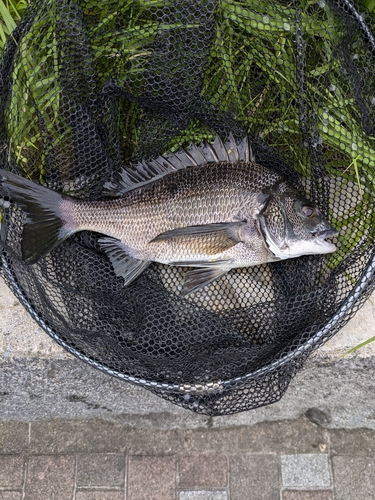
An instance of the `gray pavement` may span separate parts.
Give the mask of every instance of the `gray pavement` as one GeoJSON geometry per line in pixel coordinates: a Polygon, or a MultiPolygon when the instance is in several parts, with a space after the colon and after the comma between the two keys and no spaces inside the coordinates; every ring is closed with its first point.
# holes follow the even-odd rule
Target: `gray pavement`
{"type": "Polygon", "coordinates": [[[214,429],[207,426],[196,429],[163,430],[141,429],[99,420],[57,420],[37,422],[3,422],[0,426],[2,439],[0,451],[0,499],[5,500],[229,500],[369,500],[375,499],[375,430],[326,429],[311,422],[305,415],[297,420],[263,423],[253,425],[214,429]]]}

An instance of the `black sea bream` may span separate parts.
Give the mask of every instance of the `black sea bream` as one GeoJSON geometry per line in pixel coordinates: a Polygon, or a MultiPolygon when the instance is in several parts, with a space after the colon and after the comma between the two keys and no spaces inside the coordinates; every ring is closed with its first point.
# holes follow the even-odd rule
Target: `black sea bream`
{"type": "Polygon", "coordinates": [[[106,236],[99,240],[102,249],[108,256],[117,275],[123,277],[127,286],[153,261],[169,265],[194,267],[185,276],[182,293],[185,294],[199,289],[233,268],[244,267],[311,254],[323,254],[333,252],[336,247],[325,239],[338,234],[324,218],[316,206],[297,191],[277,173],[256,163],[247,140],[237,144],[232,136],[224,145],[218,137],[212,145],[190,146],[187,150],[134,165],[115,175],[106,188],[116,198],[99,201],[88,201],[61,194],[4,170],[0,170],[0,182],[7,193],[27,214],[21,242],[23,260],[29,264],[35,263],[55,246],[77,231],[89,230],[101,233],[106,236]]]}

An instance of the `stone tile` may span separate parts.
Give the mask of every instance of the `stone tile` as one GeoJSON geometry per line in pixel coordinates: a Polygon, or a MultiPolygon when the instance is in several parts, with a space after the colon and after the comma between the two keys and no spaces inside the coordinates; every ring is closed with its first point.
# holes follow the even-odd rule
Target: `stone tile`
{"type": "Polygon", "coordinates": [[[297,490],[292,491],[283,491],[282,496],[282,500],[333,500],[333,492],[328,490],[324,491],[300,491],[302,490],[296,491],[297,490]]]}
{"type": "Polygon", "coordinates": [[[181,491],[179,494],[178,500],[228,500],[228,496],[226,491],[210,490],[197,490],[193,491],[181,491]]]}
{"type": "Polygon", "coordinates": [[[375,430],[371,429],[329,429],[331,448],[332,452],[337,455],[354,456],[371,456],[375,455],[375,430]]]}
{"type": "Polygon", "coordinates": [[[264,422],[243,428],[238,440],[238,447],[240,451],[255,453],[281,453],[285,454],[304,453],[319,453],[319,445],[327,443],[324,430],[309,421],[306,416],[294,421],[292,425],[288,421],[264,422]]]}
{"type": "MultiPolygon", "coordinates": [[[[122,453],[127,449],[127,445],[132,429],[125,426],[106,421],[100,420],[86,421],[81,421],[79,426],[77,428],[77,449],[79,452],[106,453],[110,452],[115,453],[122,453]]],[[[138,429],[134,429],[136,434],[138,429]]]]}
{"type": "Polygon", "coordinates": [[[259,500],[267,500],[279,498],[280,494],[280,485],[278,469],[279,464],[278,457],[271,455],[247,455],[236,455],[229,458],[230,496],[230,500],[241,500],[253,498],[259,500]]]}
{"type": "Polygon", "coordinates": [[[296,453],[319,453],[319,444],[327,444],[324,431],[304,417],[293,422],[293,426],[288,422],[269,422],[256,424],[249,426],[226,427],[206,429],[178,429],[166,431],[136,428],[102,420],[58,420],[31,423],[31,439],[30,452],[35,454],[72,453],[125,453],[144,456],[170,454],[204,454],[275,453],[291,454],[296,453]]]}
{"type": "Polygon", "coordinates": [[[68,456],[31,456],[28,461],[28,468],[26,481],[25,496],[24,500],[49,500],[53,499],[64,500],[72,500],[74,488],[75,464],[75,458],[68,456]]]}
{"type": "Polygon", "coordinates": [[[331,481],[328,457],[327,455],[305,454],[301,454],[297,455],[281,455],[281,469],[282,483],[283,487],[289,487],[305,489],[322,488],[326,488],[331,486],[331,481]]]}
{"type": "Polygon", "coordinates": [[[192,487],[211,487],[218,488],[227,486],[227,471],[227,459],[225,455],[193,455],[189,456],[184,456],[180,457],[178,462],[179,480],[179,487],[185,488],[192,487]]]}
{"type": "Polygon", "coordinates": [[[0,500],[22,500],[22,492],[18,491],[0,491],[0,500]]]}
{"type": "Polygon", "coordinates": [[[124,500],[124,491],[114,490],[77,490],[75,500],[124,500]]]}
{"type": "MultiPolygon", "coordinates": [[[[48,454],[59,453],[65,454],[72,453],[113,453],[122,452],[128,449],[129,444],[136,440],[138,433],[142,434],[142,430],[134,429],[118,424],[101,420],[53,420],[37,422],[31,424],[31,443],[30,448],[32,453],[48,454]]],[[[151,432],[149,432],[145,440],[150,439],[151,432]]]]}
{"type": "Polygon", "coordinates": [[[218,429],[213,428],[209,429],[205,428],[179,432],[180,441],[184,444],[184,448],[180,453],[183,451],[192,454],[218,454],[225,453],[229,450],[233,450],[234,454],[238,449],[238,442],[241,437],[243,429],[241,427],[237,428],[224,428],[226,427],[218,429]]]}
{"type": "Polygon", "coordinates": [[[129,456],[128,460],[127,475],[127,491],[126,500],[175,500],[176,496],[176,461],[175,457],[142,456],[129,456]]]}
{"type": "Polygon", "coordinates": [[[54,420],[52,421],[46,421],[34,422],[31,424],[30,441],[30,452],[35,454],[75,453],[76,451],[77,430],[82,422],[76,421],[54,420]]]}
{"type": "MultiPolygon", "coordinates": [[[[64,433],[75,432],[75,449],[78,453],[89,452],[104,453],[108,452],[147,456],[169,454],[193,454],[282,453],[286,454],[299,453],[319,453],[319,445],[326,442],[324,431],[312,423],[305,416],[292,424],[283,422],[270,422],[241,427],[227,427],[207,429],[178,429],[165,431],[135,428],[110,422],[96,421],[64,422],[62,428],[64,433]]],[[[63,448],[64,443],[56,434],[56,439],[60,443],[58,447],[60,453],[71,453],[74,448],[74,443],[67,448],[63,448]]],[[[53,438],[49,429],[49,437],[40,434],[40,444],[45,443],[53,447],[53,438]]],[[[43,453],[51,452],[52,448],[40,448],[34,452],[43,453]]],[[[72,435],[70,441],[74,440],[72,435]]]]}
{"type": "Polygon", "coordinates": [[[129,429],[124,440],[124,447],[127,452],[132,455],[153,456],[167,455],[184,453],[184,451],[188,450],[190,441],[189,437],[195,431],[189,430],[179,430],[167,431],[139,429],[129,429]]]}
{"type": "Polygon", "coordinates": [[[0,454],[16,454],[26,452],[28,451],[29,443],[29,424],[22,422],[0,422],[0,454]]]}
{"type": "Polygon", "coordinates": [[[337,456],[333,458],[333,472],[335,488],[335,495],[338,500],[372,500],[374,497],[375,473],[375,456],[369,457],[359,457],[337,456]]]}
{"type": "Polygon", "coordinates": [[[6,488],[21,489],[23,484],[24,478],[24,457],[22,456],[5,455],[0,457],[0,488],[6,488]]]}
{"type": "Polygon", "coordinates": [[[116,454],[92,454],[81,455],[77,456],[77,487],[84,486],[90,487],[95,486],[101,486],[108,487],[121,486],[124,484],[125,464],[125,459],[124,455],[116,454]]]}
{"type": "Polygon", "coordinates": [[[31,453],[37,454],[70,453],[121,453],[128,452],[132,454],[149,455],[161,455],[165,453],[180,453],[184,448],[183,440],[186,434],[194,431],[160,431],[139,429],[103,420],[54,420],[31,423],[31,453]]]}

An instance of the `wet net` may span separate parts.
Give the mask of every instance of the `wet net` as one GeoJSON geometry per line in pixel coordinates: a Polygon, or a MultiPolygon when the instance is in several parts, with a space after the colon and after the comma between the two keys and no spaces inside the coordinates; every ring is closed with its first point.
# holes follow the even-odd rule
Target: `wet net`
{"type": "Polygon", "coordinates": [[[230,271],[216,282],[183,298],[180,293],[184,269],[153,263],[128,287],[114,272],[110,262],[97,243],[101,235],[86,231],[73,235],[36,264],[27,267],[21,259],[20,242],[25,215],[2,191],[1,275],[37,322],[64,348],[91,365],[111,375],[142,386],[177,405],[208,415],[229,414],[277,402],[308,356],[351,318],[375,287],[374,203],[375,193],[375,19],[359,5],[355,6],[347,0],[227,0],[100,0],[36,0],[5,45],[0,68],[0,166],[58,191],[84,199],[99,200],[103,195],[103,187],[113,173],[128,165],[202,142],[212,143],[218,134],[224,142],[232,134],[236,140],[248,136],[258,163],[277,171],[314,201],[338,232],[336,253],[310,256],[230,271]]]}

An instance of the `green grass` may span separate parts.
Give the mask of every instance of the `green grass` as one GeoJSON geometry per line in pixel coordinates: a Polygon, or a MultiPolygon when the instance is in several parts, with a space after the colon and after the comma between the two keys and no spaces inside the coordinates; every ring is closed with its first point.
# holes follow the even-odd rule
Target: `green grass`
{"type": "MultiPolygon", "coordinates": [[[[266,0],[222,0],[219,4],[215,38],[211,50],[209,68],[205,76],[202,96],[225,111],[232,110],[251,132],[262,137],[281,152],[289,153],[292,144],[297,142],[301,135],[298,112],[293,100],[300,92],[295,79],[294,25],[287,20],[296,18],[297,14],[292,7],[282,4],[271,4],[266,0]]],[[[307,0],[300,17],[311,52],[305,67],[310,104],[316,111],[317,127],[326,149],[331,150],[332,170],[340,164],[352,166],[341,170],[358,182],[360,175],[375,187],[375,139],[363,134],[358,123],[358,111],[353,97],[345,86],[340,65],[332,62],[332,48],[341,33],[341,28],[327,8],[320,9],[318,0],[307,0]],[[335,92],[316,84],[317,78],[330,80],[335,92]]],[[[13,153],[26,170],[34,149],[40,148],[40,137],[34,116],[37,110],[46,120],[46,127],[57,147],[62,140],[60,130],[56,136],[56,122],[59,116],[60,90],[57,83],[59,70],[54,24],[58,16],[51,1],[50,14],[37,19],[31,30],[22,40],[16,65],[13,72],[14,85],[8,120],[8,133],[11,138],[13,153]],[[35,54],[31,60],[29,53],[35,54]]],[[[96,58],[96,78],[101,85],[115,68],[118,85],[129,85],[133,89],[143,86],[142,73],[151,53],[151,45],[156,35],[165,30],[179,30],[182,26],[161,24],[152,17],[153,10],[164,3],[160,0],[150,0],[138,4],[130,0],[120,2],[96,3],[86,12],[86,22],[91,23],[92,48],[96,58]]],[[[0,0],[0,37],[2,44],[24,12],[27,1],[0,0]]],[[[167,146],[173,149],[181,146],[186,138],[198,141],[208,135],[198,123],[191,123],[188,129],[167,146]]],[[[304,175],[309,176],[309,164],[305,160],[294,166],[304,175]]],[[[370,10],[375,8],[372,1],[365,0],[365,4],[370,10]]],[[[123,130],[124,134],[135,135],[135,130],[123,130]]],[[[182,27],[188,29],[198,26],[193,24],[182,27]]]]}
{"type": "Polygon", "coordinates": [[[8,37],[14,29],[22,17],[23,14],[29,4],[28,0],[0,0],[0,51],[1,51],[8,37]]]}

